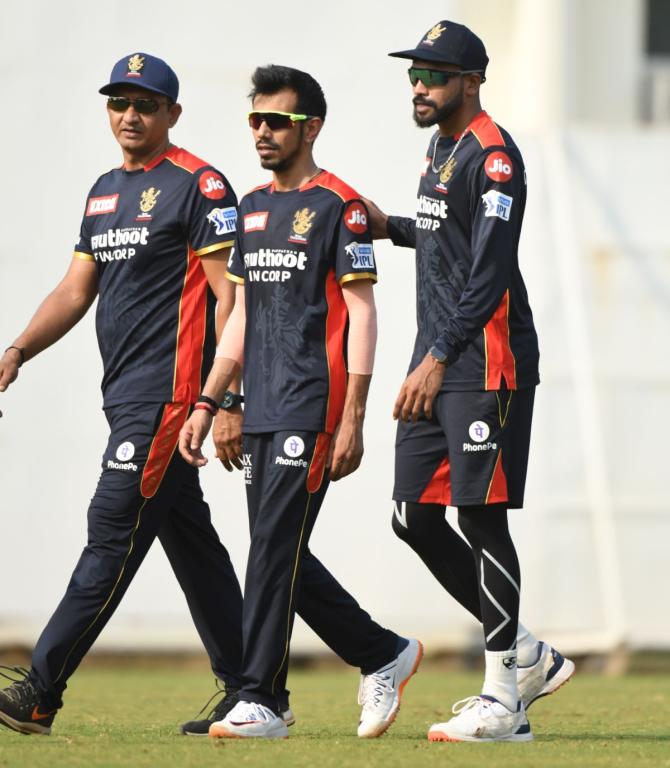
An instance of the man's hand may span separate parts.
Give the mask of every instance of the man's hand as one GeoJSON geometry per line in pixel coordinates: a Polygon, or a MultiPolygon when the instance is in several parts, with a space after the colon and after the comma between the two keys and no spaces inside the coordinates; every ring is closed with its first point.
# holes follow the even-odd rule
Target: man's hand
{"type": "Polygon", "coordinates": [[[336,481],[354,472],[360,465],[364,450],[363,441],[362,420],[345,419],[340,423],[331,442],[330,454],[326,466],[330,471],[330,479],[336,481]]]}
{"type": "Polygon", "coordinates": [[[208,433],[211,427],[213,417],[211,413],[204,409],[196,409],[191,415],[180,431],[179,438],[179,450],[183,458],[192,466],[201,467],[205,465],[208,461],[201,452],[201,448],[208,433]]]}
{"type": "Polygon", "coordinates": [[[233,471],[233,468],[244,469],[241,459],[242,453],[242,432],[243,410],[238,406],[229,410],[220,409],[214,420],[213,433],[213,439],[217,456],[227,471],[233,471]]]}
{"type": "Polygon", "coordinates": [[[362,197],[362,199],[366,206],[370,217],[370,221],[373,239],[385,239],[389,237],[387,226],[388,216],[372,201],[366,198],[362,197]]]}
{"type": "Polygon", "coordinates": [[[14,348],[10,348],[4,353],[0,359],[0,392],[4,392],[12,382],[16,380],[21,362],[21,353],[14,348]]]}
{"type": "Polygon", "coordinates": [[[400,418],[404,421],[411,421],[416,422],[423,412],[428,420],[432,417],[432,406],[434,399],[440,390],[444,377],[446,365],[439,362],[428,353],[417,368],[409,374],[402,386],[394,407],[393,414],[394,419],[400,418]]]}

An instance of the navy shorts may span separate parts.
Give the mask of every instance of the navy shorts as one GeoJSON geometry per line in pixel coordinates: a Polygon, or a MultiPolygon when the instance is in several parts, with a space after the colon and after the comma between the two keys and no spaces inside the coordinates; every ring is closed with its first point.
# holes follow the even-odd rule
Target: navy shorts
{"type": "Polygon", "coordinates": [[[415,423],[398,422],[395,451],[395,478],[393,500],[399,501],[461,506],[504,503],[510,508],[522,508],[528,459],[535,387],[515,391],[453,392],[440,393],[434,402],[432,419],[420,419],[415,423]]]}

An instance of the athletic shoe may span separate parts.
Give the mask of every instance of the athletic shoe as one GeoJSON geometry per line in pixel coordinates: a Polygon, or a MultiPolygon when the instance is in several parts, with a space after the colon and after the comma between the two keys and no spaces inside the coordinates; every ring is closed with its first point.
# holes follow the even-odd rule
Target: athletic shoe
{"type": "Polygon", "coordinates": [[[362,707],[358,731],[358,736],[362,738],[375,738],[382,735],[394,721],[399,710],[404,687],[417,670],[423,655],[423,647],[420,641],[411,638],[406,648],[390,663],[370,674],[361,676],[358,697],[358,702],[362,707]]]}
{"type": "Polygon", "coordinates": [[[238,701],[235,705],[221,721],[214,722],[209,728],[209,736],[216,738],[288,738],[288,728],[286,722],[269,708],[256,702],[238,701]]]}
{"type": "Polygon", "coordinates": [[[0,724],[24,734],[49,735],[57,710],[47,710],[42,707],[40,694],[32,682],[28,679],[29,671],[21,667],[1,667],[13,673],[11,676],[1,672],[0,675],[13,682],[5,689],[0,690],[0,724]]]}
{"type": "MultiPolygon", "coordinates": [[[[239,700],[237,688],[221,688],[218,678],[216,681],[217,690],[192,721],[182,724],[180,728],[182,734],[190,736],[208,736],[210,727],[213,723],[223,720],[239,700]],[[223,696],[216,706],[211,710],[205,719],[197,719],[210,705],[217,696],[223,696]]],[[[287,726],[292,726],[295,722],[295,718],[291,710],[288,706],[280,714],[287,726]]]]}
{"type": "Polygon", "coordinates": [[[573,661],[564,657],[555,649],[544,642],[540,642],[539,657],[535,664],[527,667],[518,667],[517,676],[519,696],[526,710],[539,698],[552,694],[571,679],[575,671],[575,665],[573,661]]]}
{"type": "Polygon", "coordinates": [[[469,697],[454,704],[451,711],[457,716],[444,723],[438,723],[431,726],[428,733],[428,741],[463,742],[483,742],[506,741],[521,742],[532,741],[533,737],[523,705],[520,700],[516,712],[509,710],[495,698],[483,695],[469,697]]]}

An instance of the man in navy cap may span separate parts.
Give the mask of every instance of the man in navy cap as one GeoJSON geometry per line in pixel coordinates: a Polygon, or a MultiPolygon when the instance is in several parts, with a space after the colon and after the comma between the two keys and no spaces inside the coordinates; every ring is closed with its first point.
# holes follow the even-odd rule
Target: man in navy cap
{"type": "Polygon", "coordinates": [[[453,719],[431,726],[428,736],[431,741],[530,741],[532,735],[525,711],[537,698],[554,692],[574,674],[574,664],[519,624],[520,568],[508,527],[507,509],[522,507],[528,458],[534,391],[539,382],[537,337],[517,254],[526,197],[525,169],[521,155],[510,135],[482,110],[479,95],[489,61],[482,41],[465,26],[443,19],[424,34],[415,48],[389,54],[412,61],[408,74],[413,90],[414,120],[419,127],[437,126],[428,147],[419,184],[416,218],[387,216],[371,204],[374,235],[416,250],[417,315],[418,329],[409,372],[395,403],[394,417],[399,420],[396,443],[393,531],[413,548],[443,587],[484,625],[486,672],[481,693],[455,705],[453,719]],[[457,506],[459,524],[466,543],[445,520],[445,506],[457,506]]]}
{"type": "MultiPolygon", "coordinates": [[[[175,452],[179,431],[195,403],[212,362],[215,345],[214,314],[218,298],[218,327],[224,324],[234,300],[230,282],[224,278],[236,227],[236,196],[224,176],[212,166],[170,143],[169,133],[180,117],[178,77],[163,60],[139,51],[118,61],[103,89],[112,131],[121,148],[124,165],[100,176],[87,197],[78,241],[67,274],[0,359],[0,393],[16,379],[20,366],[62,337],[82,318],[97,296],[96,329],[104,367],[102,390],[110,434],[102,460],[102,472],[88,512],[88,541],[62,600],[36,644],[29,672],[16,667],[7,675],[14,683],[0,692],[0,723],[23,733],[49,734],[68,680],[117,607],[154,539],[158,538],[179,581],[216,676],[231,690],[239,687],[238,671],[241,655],[241,591],[228,554],[211,524],[209,509],[202,496],[197,472],[175,452]]],[[[231,392],[222,407],[239,410],[239,396],[231,392]]]]}

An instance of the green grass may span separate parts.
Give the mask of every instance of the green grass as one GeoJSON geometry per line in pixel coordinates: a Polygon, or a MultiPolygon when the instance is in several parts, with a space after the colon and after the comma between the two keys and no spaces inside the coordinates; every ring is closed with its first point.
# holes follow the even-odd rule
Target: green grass
{"type": "Polygon", "coordinates": [[[317,768],[439,766],[449,768],[487,764],[499,768],[550,768],[554,766],[655,766],[670,766],[670,676],[632,676],[614,679],[579,674],[556,695],[538,701],[529,712],[536,740],[529,744],[431,744],[425,739],[428,725],[448,718],[451,702],[478,691],[480,675],[451,673],[427,664],[408,686],[398,720],[385,736],[372,742],[356,739],[358,676],[349,668],[295,672],[291,675],[292,707],[298,719],[288,740],[271,742],[211,741],[206,738],[187,738],[178,734],[177,723],[192,718],[212,690],[212,678],[201,672],[173,670],[83,669],[75,675],[66,694],[66,706],[57,718],[51,737],[25,737],[0,727],[0,767],[5,768],[61,768],[129,766],[136,768],[163,766],[205,767],[214,766],[317,768]]]}

